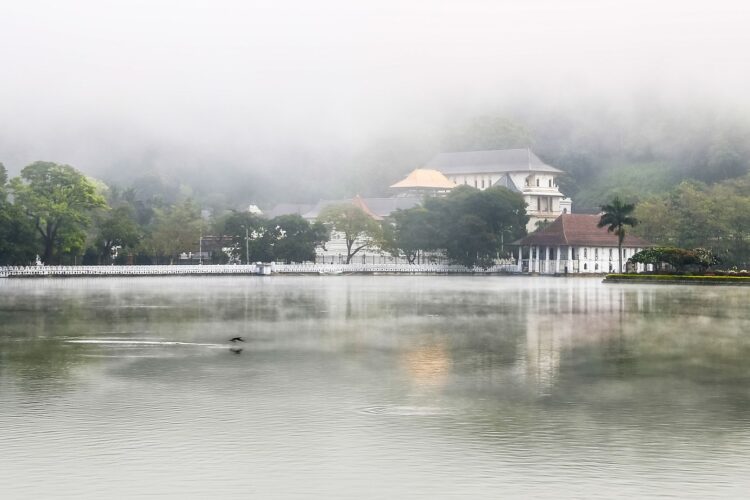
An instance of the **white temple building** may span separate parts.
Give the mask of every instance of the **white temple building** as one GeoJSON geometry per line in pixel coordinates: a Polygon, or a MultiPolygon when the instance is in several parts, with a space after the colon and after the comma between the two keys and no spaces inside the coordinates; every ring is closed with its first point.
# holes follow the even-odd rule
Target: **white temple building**
{"type": "MultiPolygon", "coordinates": [[[[618,236],[608,231],[606,227],[597,227],[601,215],[581,214],[562,214],[550,225],[517,241],[517,272],[550,274],[585,273],[604,273],[619,272],[618,243],[618,236]]],[[[622,247],[623,253],[622,260],[623,272],[626,268],[627,260],[637,252],[652,245],[635,235],[626,234],[622,247]]],[[[636,269],[639,273],[644,270],[643,264],[637,264],[636,269]]]]}
{"type": "Polygon", "coordinates": [[[424,168],[437,170],[457,185],[467,185],[482,190],[495,186],[502,186],[519,193],[524,197],[527,205],[527,213],[530,217],[526,231],[533,232],[538,228],[541,221],[550,222],[562,214],[571,212],[572,201],[558,190],[557,179],[564,172],[546,164],[528,149],[508,149],[479,151],[442,153],[436,156],[426,164],[424,168]]]}

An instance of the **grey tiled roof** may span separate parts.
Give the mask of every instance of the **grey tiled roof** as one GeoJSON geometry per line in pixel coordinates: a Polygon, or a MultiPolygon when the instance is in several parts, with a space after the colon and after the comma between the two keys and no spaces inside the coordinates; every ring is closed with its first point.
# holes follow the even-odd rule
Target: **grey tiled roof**
{"type": "Polygon", "coordinates": [[[528,149],[509,149],[505,150],[496,150],[461,152],[442,153],[436,156],[427,163],[424,167],[437,170],[447,175],[454,174],[485,173],[512,172],[543,172],[562,173],[562,171],[544,163],[532,152],[528,149]]]}
{"type": "MultiPolygon", "coordinates": [[[[407,209],[418,205],[422,202],[422,197],[392,197],[388,198],[361,198],[361,200],[371,212],[380,217],[387,217],[393,212],[399,209],[407,209]]],[[[320,200],[314,205],[301,205],[285,203],[276,206],[267,212],[269,217],[293,213],[297,213],[308,219],[314,219],[318,218],[321,211],[327,206],[340,204],[353,203],[354,199],[325,200],[320,200]],[[303,212],[299,210],[299,207],[306,208],[303,212]]]]}
{"type": "Polygon", "coordinates": [[[493,185],[493,187],[496,186],[504,187],[514,192],[522,192],[516,185],[508,174],[503,174],[493,185]]]}
{"type": "Polygon", "coordinates": [[[302,204],[282,203],[276,205],[271,209],[262,214],[269,219],[283,215],[291,215],[296,214],[301,215],[312,209],[314,205],[308,204],[302,204]]]}
{"type": "Polygon", "coordinates": [[[364,198],[363,200],[370,210],[379,216],[383,217],[387,217],[393,212],[400,209],[405,210],[419,205],[422,201],[422,197],[392,197],[390,198],[364,198]]]}
{"type": "MultiPolygon", "coordinates": [[[[565,246],[569,245],[597,247],[618,247],[618,236],[608,231],[606,227],[597,227],[601,215],[583,214],[562,214],[548,226],[530,234],[512,244],[517,245],[565,246]]],[[[622,247],[646,248],[652,245],[650,243],[636,236],[626,233],[622,247]]]]}

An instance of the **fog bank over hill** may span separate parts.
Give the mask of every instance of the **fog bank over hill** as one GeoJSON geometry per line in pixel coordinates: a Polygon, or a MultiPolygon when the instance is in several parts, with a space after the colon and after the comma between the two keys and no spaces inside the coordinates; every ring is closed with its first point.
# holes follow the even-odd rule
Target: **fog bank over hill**
{"type": "Polygon", "coordinates": [[[564,188],[584,206],[593,206],[617,185],[628,185],[629,196],[668,187],[686,176],[711,182],[746,174],[750,155],[750,63],[748,59],[750,8],[745,2],[647,1],[389,1],[131,1],[14,2],[4,6],[0,24],[0,159],[14,175],[25,165],[39,159],[68,163],[107,182],[183,192],[215,206],[233,206],[250,201],[268,205],[279,200],[307,201],[322,197],[381,194],[386,186],[439,151],[529,146],[545,159],[572,174],[564,188]]]}

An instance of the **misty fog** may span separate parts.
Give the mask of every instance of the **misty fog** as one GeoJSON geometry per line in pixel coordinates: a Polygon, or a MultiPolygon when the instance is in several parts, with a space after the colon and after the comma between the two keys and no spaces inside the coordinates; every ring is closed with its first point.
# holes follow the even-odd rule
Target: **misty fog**
{"type": "Polygon", "coordinates": [[[659,171],[667,160],[698,179],[703,140],[748,147],[750,67],[748,58],[750,5],[740,1],[522,1],[435,0],[389,1],[120,1],[104,0],[2,2],[0,25],[0,159],[13,175],[36,159],[67,163],[110,184],[150,186],[156,178],[217,206],[311,200],[323,197],[381,193],[402,175],[444,150],[530,146],[548,161],[577,175],[578,182],[625,157],[659,171]],[[507,133],[491,135],[497,125],[507,133]]]}

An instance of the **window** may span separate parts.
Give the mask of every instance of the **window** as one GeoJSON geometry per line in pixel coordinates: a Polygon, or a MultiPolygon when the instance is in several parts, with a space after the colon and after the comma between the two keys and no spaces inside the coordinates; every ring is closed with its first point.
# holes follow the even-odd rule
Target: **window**
{"type": "Polygon", "coordinates": [[[552,188],[552,181],[550,178],[548,182],[550,188],[551,186],[552,188]]]}
{"type": "Polygon", "coordinates": [[[485,187],[485,181],[484,177],[481,181],[481,188],[484,189],[485,187]]]}
{"type": "Polygon", "coordinates": [[[464,177],[464,185],[468,185],[468,182],[466,177],[464,177]]]}
{"type": "Polygon", "coordinates": [[[595,257],[594,255],[595,260],[598,260],[599,256],[598,248],[595,248],[595,257]]]}
{"type": "Polygon", "coordinates": [[[538,196],[537,199],[537,211],[541,211],[541,200],[538,196]]]}
{"type": "Polygon", "coordinates": [[[537,178],[536,181],[536,186],[539,187],[540,185],[540,179],[537,178]]]}
{"type": "Polygon", "coordinates": [[[610,248],[609,251],[609,260],[611,261],[613,258],[613,249],[610,248]]]}
{"type": "Polygon", "coordinates": [[[476,188],[478,187],[478,183],[476,178],[474,178],[474,187],[476,188]]]}
{"type": "Polygon", "coordinates": [[[587,256],[587,248],[584,248],[583,251],[583,255],[584,259],[585,259],[589,258],[587,256]]]}

